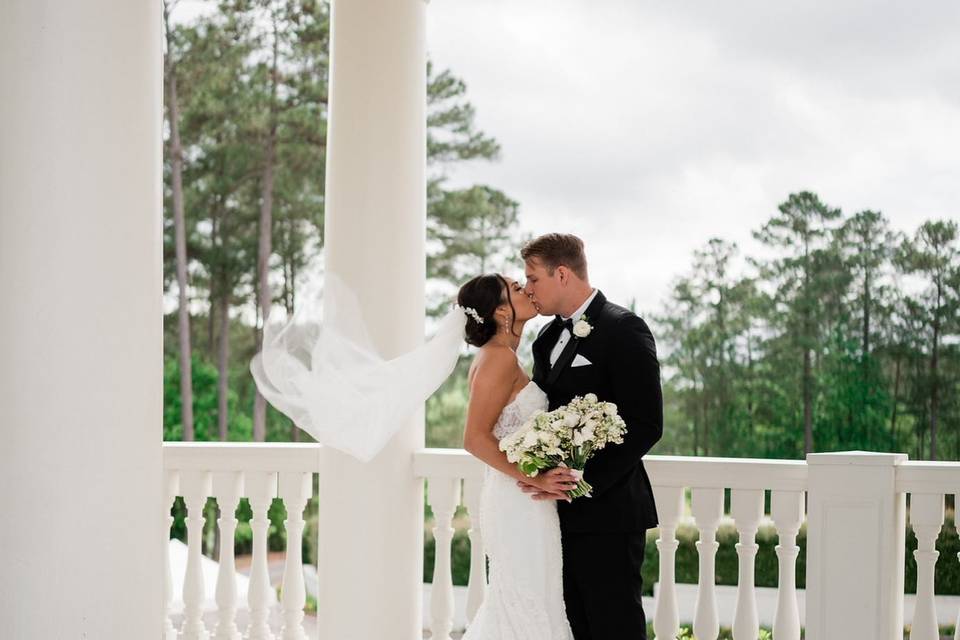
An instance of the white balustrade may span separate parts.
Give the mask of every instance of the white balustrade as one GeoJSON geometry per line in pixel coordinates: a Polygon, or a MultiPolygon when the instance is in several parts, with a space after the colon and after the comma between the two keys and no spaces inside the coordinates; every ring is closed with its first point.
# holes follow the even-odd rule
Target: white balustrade
{"type": "Polygon", "coordinates": [[[775,549],[778,559],[778,598],[773,630],[775,640],[800,640],[800,622],[796,588],[796,562],[800,551],[796,541],[804,516],[804,495],[802,491],[783,491],[773,490],[771,494],[771,514],[780,540],[775,549]]]}
{"type": "Polygon", "coordinates": [[[759,633],[759,625],[754,578],[755,557],[759,548],[755,541],[760,521],[763,515],[764,493],[763,489],[733,489],[731,495],[731,510],[739,535],[739,540],[735,546],[738,556],[738,574],[737,597],[734,616],[733,636],[734,640],[756,640],[759,633]]]}
{"type": "Polygon", "coordinates": [[[453,625],[454,599],[451,568],[451,550],[454,531],[452,521],[456,508],[460,501],[461,481],[456,478],[442,478],[430,477],[427,486],[428,502],[433,512],[435,521],[433,531],[435,542],[435,560],[432,587],[431,617],[432,617],[431,631],[433,640],[449,640],[453,625]]]}
{"type": "Polygon", "coordinates": [[[235,561],[235,532],[237,524],[235,513],[242,495],[244,482],[243,473],[236,471],[213,472],[213,493],[221,513],[217,521],[219,529],[219,566],[216,586],[217,624],[213,636],[215,640],[239,640],[241,636],[236,624],[237,596],[235,561]]]}
{"type": "Polygon", "coordinates": [[[466,612],[468,623],[473,620],[476,613],[486,596],[487,584],[486,562],[479,516],[480,504],[480,495],[483,484],[482,480],[478,478],[468,478],[464,480],[463,493],[463,503],[467,510],[470,520],[470,526],[468,533],[471,549],[466,612]]]}
{"type": "MultiPolygon", "coordinates": [[[[874,506],[870,499],[880,496],[888,520],[881,519],[869,545],[894,549],[900,517],[899,502],[911,494],[910,523],[917,535],[917,598],[911,629],[911,640],[934,640],[939,632],[934,596],[934,573],[938,556],[935,544],[944,519],[944,495],[957,491],[960,463],[911,463],[896,457],[855,453],[843,458],[829,456],[816,461],[824,468],[811,487],[808,462],[647,456],[644,462],[653,481],[659,520],[659,585],[653,624],[657,637],[672,638],[680,632],[680,609],[676,593],[677,530],[684,517],[684,487],[691,487],[691,512],[701,537],[696,544],[699,565],[698,586],[693,620],[695,636],[704,640],[718,637],[720,620],[715,587],[716,534],[723,514],[725,488],[731,491],[730,513],[738,532],[738,583],[733,615],[734,640],[756,639],[759,631],[755,564],[759,548],[755,539],[763,518],[764,490],[771,490],[771,517],[779,538],[776,550],[779,572],[773,631],[775,640],[799,640],[802,627],[795,574],[800,550],[796,540],[804,519],[807,491],[822,513],[809,525],[822,527],[827,513],[845,523],[861,522],[861,512],[874,506]]],[[[184,612],[179,636],[168,618],[173,596],[166,558],[164,640],[192,639],[239,640],[233,540],[237,522],[234,514],[240,496],[248,496],[253,512],[253,554],[249,590],[250,624],[242,636],[251,640],[274,639],[269,623],[275,604],[266,565],[268,513],[272,500],[279,496],[287,507],[286,531],[288,539],[280,611],[280,635],[285,640],[307,640],[303,625],[305,594],[300,543],[304,526],[303,511],[312,494],[312,475],[319,465],[318,445],[240,445],[168,443],[165,447],[166,524],[173,522],[168,510],[176,495],[182,495],[187,508],[188,551],[183,594],[184,612]],[[219,505],[220,565],[216,588],[217,624],[212,634],[205,629],[201,615],[205,596],[200,566],[204,503],[212,495],[219,505]]],[[[428,625],[435,640],[450,640],[453,631],[454,607],[451,559],[455,510],[462,501],[469,515],[470,575],[467,591],[467,622],[472,619],[485,597],[487,583],[479,505],[485,465],[462,450],[422,450],[414,453],[414,476],[427,480],[427,499],[434,513],[435,562],[428,625]]],[[[871,595],[834,591],[832,608],[870,602],[871,595]]],[[[835,532],[829,540],[819,531],[820,581],[826,576],[823,555],[839,542],[835,532]]],[[[891,566],[873,572],[902,585],[903,568],[891,566]]],[[[858,536],[862,527],[839,529],[835,521],[827,529],[858,536]]],[[[808,579],[807,603],[822,597],[808,579]]],[[[902,616],[902,608],[882,624],[892,629],[902,616]]],[[[827,627],[822,640],[837,638],[838,627],[827,627]]],[[[823,623],[824,601],[813,602],[823,623]]],[[[844,537],[839,548],[853,549],[844,537]]]]}
{"type": "MultiPolygon", "coordinates": [[[[313,475],[319,466],[319,444],[164,443],[164,452],[168,513],[176,495],[183,495],[187,507],[188,557],[183,593],[184,615],[180,638],[211,638],[215,640],[266,640],[274,637],[269,625],[276,601],[267,566],[268,511],[273,499],[279,496],[284,502],[289,516],[285,522],[288,544],[284,573],[280,636],[285,640],[307,640],[303,626],[305,594],[301,541],[305,525],[303,511],[312,494],[313,475]],[[200,564],[200,548],[204,505],[208,496],[215,497],[220,511],[217,521],[220,542],[216,588],[216,626],[212,634],[205,629],[201,617],[205,595],[200,564]],[[252,510],[253,554],[247,598],[251,620],[242,635],[236,624],[238,601],[234,543],[237,524],[236,511],[240,498],[249,497],[252,510]]],[[[166,612],[164,640],[178,640],[169,616],[172,588],[168,585],[165,603],[166,612]]]]}

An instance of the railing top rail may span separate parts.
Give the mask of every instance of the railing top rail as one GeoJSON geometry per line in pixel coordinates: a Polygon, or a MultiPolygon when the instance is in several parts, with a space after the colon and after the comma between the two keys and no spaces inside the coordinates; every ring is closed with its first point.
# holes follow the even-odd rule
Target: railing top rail
{"type": "Polygon", "coordinates": [[[478,479],[484,476],[484,463],[462,449],[432,448],[426,448],[414,452],[414,475],[418,477],[463,478],[478,479]]]}
{"type": "MultiPolygon", "coordinates": [[[[807,469],[805,461],[707,457],[650,455],[644,457],[644,463],[653,484],[663,486],[739,488],[747,489],[805,490],[807,483],[807,469]]],[[[448,449],[426,448],[414,453],[414,472],[417,477],[471,478],[482,477],[484,470],[483,463],[461,449],[448,449]]]]}
{"type": "Polygon", "coordinates": [[[914,461],[910,462],[903,462],[895,467],[895,488],[896,492],[946,494],[953,493],[960,494],[960,462],[934,461],[914,461]]]}
{"type": "Polygon", "coordinates": [[[321,445],[314,443],[234,443],[212,442],[164,442],[163,447],[163,464],[166,471],[276,471],[315,472],[319,470],[321,445]]]}
{"type": "Polygon", "coordinates": [[[653,485],[666,486],[702,488],[761,489],[796,491],[806,491],[808,474],[807,463],[802,460],[784,460],[682,456],[650,455],[644,457],[644,464],[653,485]]]}

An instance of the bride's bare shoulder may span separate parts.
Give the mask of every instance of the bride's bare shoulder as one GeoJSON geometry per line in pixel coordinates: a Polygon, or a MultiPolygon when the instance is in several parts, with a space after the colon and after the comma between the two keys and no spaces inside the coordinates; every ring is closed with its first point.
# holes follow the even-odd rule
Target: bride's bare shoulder
{"type": "Polygon", "coordinates": [[[476,382],[487,384],[493,384],[512,385],[514,378],[512,374],[517,372],[517,361],[516,354],[507,346],[487,344],[479,349],[470,368],[468,379],[471,386],[476,382]]]}

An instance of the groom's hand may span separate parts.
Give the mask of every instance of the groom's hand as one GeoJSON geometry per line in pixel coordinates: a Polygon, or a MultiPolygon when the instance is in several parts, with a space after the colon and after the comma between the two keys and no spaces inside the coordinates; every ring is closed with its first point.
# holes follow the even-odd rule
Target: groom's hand
{"type": "Polygon", "coordinates": [[[532,499],[539,500],[548,499],[571,500],[566,492],[574,488],[579,480],[576,472],[566,467],[555,467],[533,478],[518,481],[518,486],[526,493],[531,494],[532,499]]]}

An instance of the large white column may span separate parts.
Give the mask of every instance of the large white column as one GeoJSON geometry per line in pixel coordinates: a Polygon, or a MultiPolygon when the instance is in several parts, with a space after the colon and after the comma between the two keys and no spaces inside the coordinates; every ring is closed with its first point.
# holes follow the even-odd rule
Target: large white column
{"type": "Polygon", "coordinates": [[[0,5],[0,511],[4,521],[0,529],[0,635],[6,638],[160,638],[163,627],[163,545],[166,522],[162,512],[162,415],[161,56],[159,3],[152,0],[4,0],[0,5]]]}
{"type": "Polygon", "coordinates": [[[904,453],[847,452],[807,454],[808,475],[806,614],[806,637],[810,640],[842,640],[855,637],[882,640],[902,639],[905,542],[905,494],[895,492],[896,466],[908,458],[904,453]]]}
{"type": "MultiPolygon", "coordinates": [[[[332,0],[329,122],[326,183],[325,249],[327,271],[336,273],[358,294],[370,335],[382,354],[388,357],[404,352],[423,341],[425,294],[425,215],[426,111],[425,4],[423,0],[332,0]]],[[[406,425],[374,460],[364,465],[338,452],[325,450],[319,477],[319,576],[318,619],[321,639],[368,640],[375,638],[410,640],[421,637],[421,597],[423,526],[423,488],[413,475],[412,452],[424,445],[423,417],[419,414],[406,425]]]]}

